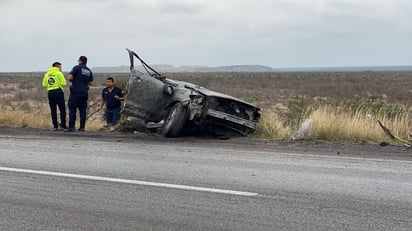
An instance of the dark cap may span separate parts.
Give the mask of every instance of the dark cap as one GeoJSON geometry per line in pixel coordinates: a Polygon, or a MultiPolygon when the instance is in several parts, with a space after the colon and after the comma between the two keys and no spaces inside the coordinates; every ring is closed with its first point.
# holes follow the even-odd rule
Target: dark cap
{"type": "Polygon", "coordinates": [[[52,65],[52,67],[57,67],[61,65],[61,63],[59,62],[54,62],[52,65]]]}
{"type": "Polygon", "coordinates": [[[80,56],[78,60],[82,62],[83,64],[87,64],[87,57],[85,56],[80,56]]]}

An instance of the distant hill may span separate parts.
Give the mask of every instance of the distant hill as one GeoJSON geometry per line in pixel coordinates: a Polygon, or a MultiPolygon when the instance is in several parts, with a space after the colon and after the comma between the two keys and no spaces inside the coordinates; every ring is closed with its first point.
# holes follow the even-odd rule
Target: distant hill
{"type": "MultiPolygon", "coordinates": [[[[228,66],[210,67],[201,65],[183,66],[176,67],[172,65],[151,65],[152,68],[161,73],[176,72],[174,73],[185,72],[348,72],[371,71],[412,71],[412,66],[406,66],[408,65],[400,66],[360,66],[344,67],[346,66],[338,67],[302,67],[280,68],[273,68],[268,66],[256,65],[234,65],[228,66]]],[[[129,66],[120,66],[116,67],[97,67],[91,69],[97,73],[126,73],[130,71],[129,66]]],[[[138,70],[145,71],[141,65],[136,67],[138,70]]]]}
{"type": "MultiPolygon", "coordinates": [[[[199,65],[183,66],[175,67],[171,65],[151,65],[152,68],[161,73],[174,72],[270,72],[275,71],[271,67],[259,65],[237,65],[229,66],[211,67],[199,65]]],[[[129,66],[119,66],[117,67],[98,67],[92,68],[93,72],[100,73],[118,73],[129,72],[130,68],[129,66]]],[[[139,70],[144,70],[141,65],[136,67],[139,70]]]]}

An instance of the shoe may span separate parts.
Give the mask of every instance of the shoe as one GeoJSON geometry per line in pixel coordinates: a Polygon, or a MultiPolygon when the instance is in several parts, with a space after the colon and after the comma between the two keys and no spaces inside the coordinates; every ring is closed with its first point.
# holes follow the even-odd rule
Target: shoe
{"type": "Polygon", "coordinates": [[[110,126],[109,130],[110,132],[114,132],[115,131],[115,127],[114,126],[110,126]]]}
{"type": "Polygon", "coordinates": [[[63,131],[67,132],[73,132],[76,130],[73,128],[68,128],[63,131]]]}
{"type": "Polygon", "coordinates": [[[53,128],[53,131],[59,131],[59,129],[57,128],[53,128]]]}
{"type": "Polygon", "coordinates": [[[84,128],[80,128],[79,127],[78,132],[85,132],[85,129],[84,128]]]}

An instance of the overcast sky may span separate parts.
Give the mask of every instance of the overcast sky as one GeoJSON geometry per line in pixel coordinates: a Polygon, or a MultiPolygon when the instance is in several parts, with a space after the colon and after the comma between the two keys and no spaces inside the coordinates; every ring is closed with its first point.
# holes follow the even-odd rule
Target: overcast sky
{"type": "Polygon", "coordinates": [[[92,67],[130,65],[125,47],[135,50],[148,64],[195,65],[220,66],[227,65],[259,64],[274,67],[307,67],[389,65],[412,65],[412,0],[406,0],[86,0],[0,0],[0,71],[44,71],[56,60],[62,62],[64,71],[69,71],[80,55],[86,55],[89,59],[88,65],[92,67]]]}

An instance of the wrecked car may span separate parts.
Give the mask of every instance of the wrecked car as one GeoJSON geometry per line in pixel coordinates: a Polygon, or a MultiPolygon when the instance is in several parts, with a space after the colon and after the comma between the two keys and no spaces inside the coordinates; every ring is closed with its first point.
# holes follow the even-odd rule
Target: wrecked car
{"type": "Polygon", "coordinates": [[[142,120],[147,128],[155,128],[166,137],[177,137],[187,132],[202,133],[227,134],[235,134],[246,135],[255,131],[261,114],[259,108],[246,102],[231,96],[209,90],[191,83],[174,80],[168,78],[162,75],[148,65],[133,51],[127,49],[130,59],[130,76],[126,87],[127,93],[122,113],[129,117],[136,118],[142,120]],[[146,72],[139,71],[134,66],[135,57],[141,62],[142,66],[146,72]]]}

